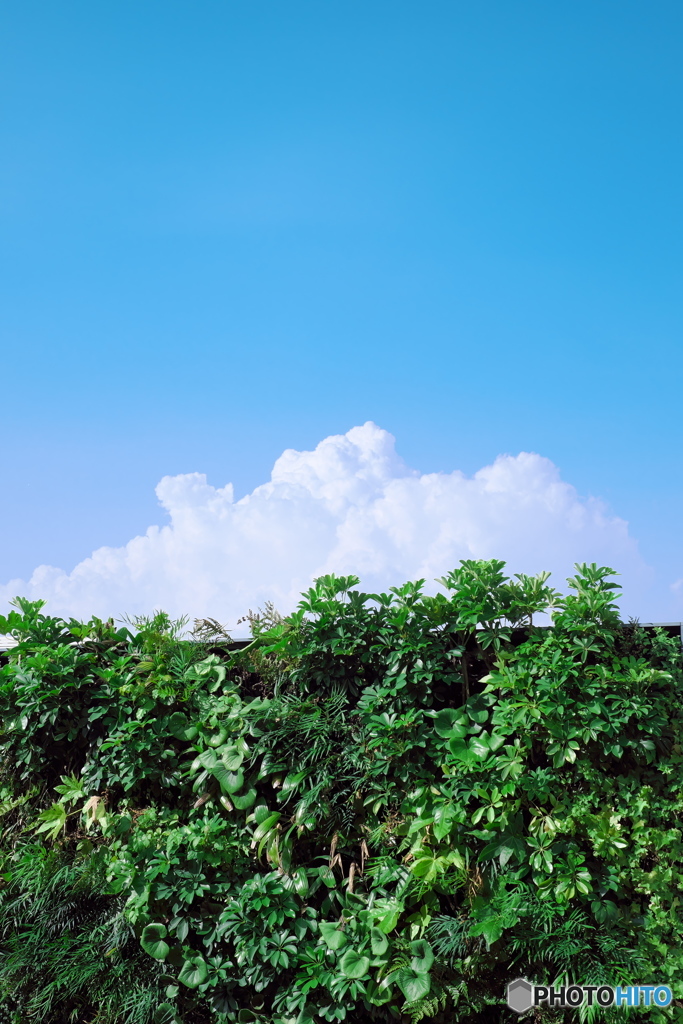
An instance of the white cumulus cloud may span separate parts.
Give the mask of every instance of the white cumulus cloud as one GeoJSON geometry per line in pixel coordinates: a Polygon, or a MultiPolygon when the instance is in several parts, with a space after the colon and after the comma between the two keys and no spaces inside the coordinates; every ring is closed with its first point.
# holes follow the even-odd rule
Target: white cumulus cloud
{"type": "Polygon", "coordinates": [[[504,558],[510,572],[552,570],[555,585],[560,587],[576,561],[594,561],[617,568],[632,599],[650,580],[625,521],[610,515],[599,499],[582,499],[550,460],[537,454],[502,455],[469,478],[460,472],[422,474],[406,465],[395,452],[393,436],[370,422],[324,440],[311,452],[285,451],[274,465],[270,480],[236,502],[231,484],[215,489],[200,472],[162,478],[155,491],[170,520],[164,527],[155,525],[120,548],[101,547],[69,572],[45,564],[37,568],[29,580],[13,580],[0,587],[0,607],[16,595],[47,599],[49,612],[80,617],[137,614],[163,608],[174,615],[210,616],[234,626],[238,617],[270,600],[284,613],[293,609],[301,591],[323,572],[356,573],[364,589],[375,591],[412,579],[426,578],[433,593],[434,578],[457,566],[460,558],[504,558]]]}

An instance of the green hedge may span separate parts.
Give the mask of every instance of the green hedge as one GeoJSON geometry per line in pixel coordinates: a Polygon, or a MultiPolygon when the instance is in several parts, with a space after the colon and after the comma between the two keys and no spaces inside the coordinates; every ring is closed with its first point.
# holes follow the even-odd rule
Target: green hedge
{"type": "MultiPolygon", "coordinates": [[[[0,1021],[99,1024],[386,1022],[504,1022],[520,1019],[505,1007],[505,984],[519,975],[538,982],[670,984],[676,1000],[670,1008],[641,1011],[653,1022],[681,1020],[683,997],[682,849],[683,680],[680,641],[619,619],[611,570],[579,565],[564,598],[548,586],[548,576],[506,578],[502,562],[466,562],[442,580],[444,594],[424,596],[421,580],[376,596],[360,593],[355,577],[318,579],[290,618],[257,617],[254,643],[238,651],[208,622],[193,641],[162,613],[123,629],[94,618],[86,624],[44,616],[41,604],[19,600],[0,628],[20,641],[1,670],[0,1021]],[[551,609],[552,627],[533,624],[551,609]]],[[[533,1020],[609,1020],[611,1011],[538,1011],[533,1020]]]]}

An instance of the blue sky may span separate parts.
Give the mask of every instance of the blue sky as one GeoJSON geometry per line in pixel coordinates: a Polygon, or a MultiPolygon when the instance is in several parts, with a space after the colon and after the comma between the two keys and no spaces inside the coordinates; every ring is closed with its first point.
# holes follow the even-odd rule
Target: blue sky
{"type": "Polygon", "coordinates": [[[672,2],[376,2],[129,2],[106,5],[12,1],[0,13],[0,370],[2,374],[2,500],[0,504],[0,582],[28,577],[43,562],[69,571],[100,545],[120,546],[165,518],[153,490],[162,476],[201,472],[218,488],[231,481],[238,499],[264,482],[284,449],[308,450],[369,420],[395,435],[399,454],[422,473],[474,473],[503,453],[535,452],[551,460],[582,499],[593,494],[625,521],[653,575],[632,607],[643,619],[683,616],[668,588],[682,575],[680,446],[683,66],[679,58],[683,10],[672,2]]]}

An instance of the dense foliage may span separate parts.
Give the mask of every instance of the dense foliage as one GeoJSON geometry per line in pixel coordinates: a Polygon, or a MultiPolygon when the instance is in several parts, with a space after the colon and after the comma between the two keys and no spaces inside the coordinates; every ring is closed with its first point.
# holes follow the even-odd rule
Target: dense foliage
{"type": "MultiPolygon", "coordinates": [[[[376,596],[358,592],[356,578],[319,578],[290,618],[256,617],[253,643],[238,651],[208,621],[191,641],[162,613],[118,630],[111,621],[69,622],[43,615],[40,604],[20,600],[0,629],[21,641],[0,671],[0,1021],[104,1024],[390,1022],[506,1022],[518,1018],[505,1008],[505,983],[520,975],[542,982],[671,984],[677,1001],[670,1008],[644,1011],[653,1022],[680,1020],[683,991],[682,850],[683,678],[679,640],[619,620],[611,570],[580,565],[564,598],[548,586],[547,576],[506,578],[502,562],[465,562],[441,581],[446,593],[427,597],[418,582],[376,596]],[[543,612],[552,614],[552,627],[533,624],[543,612]]],[[[610,1020],[610,1010],[536,1011],[534,1020],[610,1020]]]]}

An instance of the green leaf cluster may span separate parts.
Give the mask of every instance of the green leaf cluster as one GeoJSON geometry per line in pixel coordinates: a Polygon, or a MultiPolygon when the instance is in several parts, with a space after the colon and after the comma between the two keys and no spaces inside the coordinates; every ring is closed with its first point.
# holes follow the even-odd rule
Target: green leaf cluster
{"type": "MultiPolygon", "coordinates": [[[[612,570],[579,565],[564,597],[548,585],[548,575],[507,577],[502,561],[466,561],[440,581],[445,592],[426,596],[422,580],[379,594],[361,593],[356,577],[321,577],[290,617],[255,618],[254,642],[238,651],[222,632],[189,638],[163,612],[117,629],[112,622],[63,620],[45,615],[40,602],[19,601],[0,627],[19,641],[0,670],[0,1012],[9,1021],[61,1021],[313,1024],[328,1021],[510,1022],[504,986],[519,974],[539,983],[667,983],[675,990],[675,1006],[648,1013],[654,1023],[678,1019],[683,1003],[683,842],[683,679],[679,638],[619,620],[612,570]]],[[[554,1010],[536,1019],[574,1020],[554,1010]]]]}

